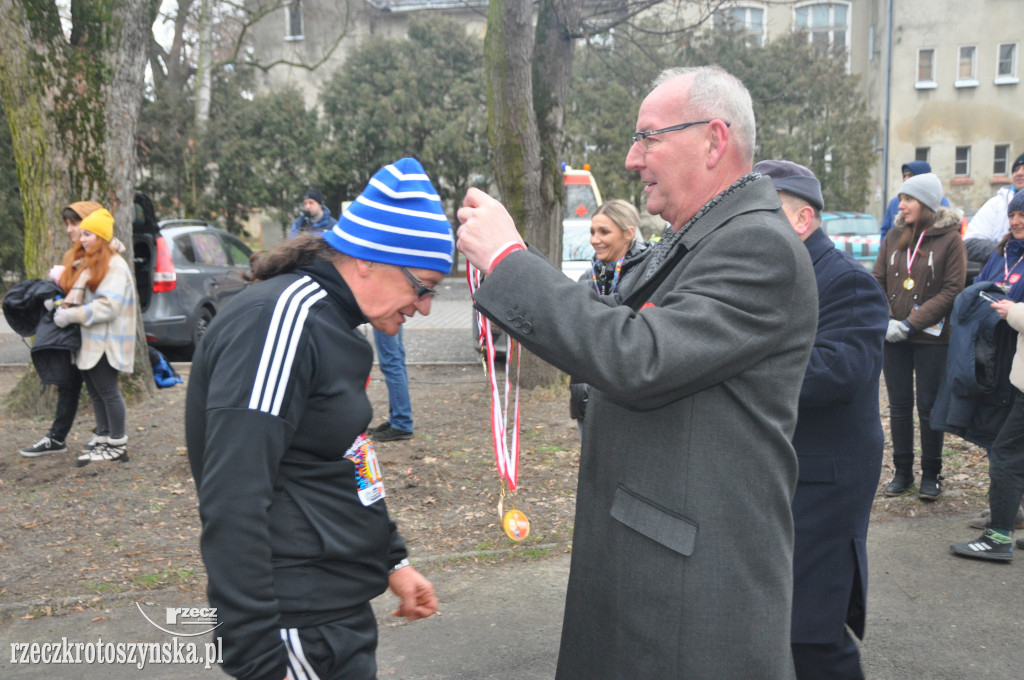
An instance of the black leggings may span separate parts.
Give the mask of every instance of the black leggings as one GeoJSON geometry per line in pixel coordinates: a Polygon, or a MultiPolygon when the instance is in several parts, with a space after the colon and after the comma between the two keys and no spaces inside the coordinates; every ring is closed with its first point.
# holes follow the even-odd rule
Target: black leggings
{"type": "Polygon", "coordinates": [[[989,464],[990,484],[989,499],[991,514],[991,526],[998,529],[1012,530],[1017,510],[1024,495],[1024,394],[1014,387],[1013,392],[1013,403],[1010,412],[989,452],[989,464]]]}
{"type": "Polygon", "coordinates": [[[96,425],[95,434],[113,439],[122,439],[125,435],[126,407],[119,388],[119,372],[110,365],[106,357],[102,356],[96,366],[83,372],[85,383],[93,403],[96,425]]]}
{"type": "Polygon", "coordinates": [[[83,379],[82,373],[72,365],[70,369],[71,379],[67,382],[57,384],[58,395],[55,416],[50,428],[48,435],[51,439],[64,442],[73,424],[78,408],[83,379]]]}
{"type": "Polygon", "coordinates": [[[889,400],[892,444],[893,448],[893,463],[897,471],[913,475],[914,449],[914,432],[913,417],[916,385],[916,403],[920,427],[922,476],[935,477],[941,472],[944,431],[932,429],[929,424],[929,416],[945,372],[948,345],[917,344],[908,342],[892,343],[886,342],[884,347],[883,370],[889,400]]]}

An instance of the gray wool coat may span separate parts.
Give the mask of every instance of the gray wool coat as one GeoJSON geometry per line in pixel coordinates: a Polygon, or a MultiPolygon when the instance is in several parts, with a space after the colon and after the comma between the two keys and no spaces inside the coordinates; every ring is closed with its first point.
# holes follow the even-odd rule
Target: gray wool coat
{"type": "Polygon", "coordinates": [[[475,306],[540,357],[593,387],[583,434],[572,557],[557,675],[558,679],[734,679],[785,680],[793,677],[790,641],[793,539],[791,504],[797,476],[797,460],[790,441],[795,426],[799,392],[815,334],[817,315],[816,285],[809,254],[787,222],[770,179],[759,178],[726,196],[683,235],[684,258],[667,260],[668,278],[646,282],[641,271],[621,297],[601,297],[572,281],[531,251],[513,252],[487,277],[475,296],[475,306]]]}

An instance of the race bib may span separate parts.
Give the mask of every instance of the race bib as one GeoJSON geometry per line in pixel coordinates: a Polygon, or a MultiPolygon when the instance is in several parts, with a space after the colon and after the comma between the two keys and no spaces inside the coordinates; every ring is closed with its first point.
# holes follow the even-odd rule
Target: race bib
{"type": "Polygon", "coordinates": [[[359,498],[364,506],[369,506],[385,497],[385,492],[380,467],[371,441],[365,434],[360,434],[343,456],[352,461],[355,467],[355,477],[359,498]]]}

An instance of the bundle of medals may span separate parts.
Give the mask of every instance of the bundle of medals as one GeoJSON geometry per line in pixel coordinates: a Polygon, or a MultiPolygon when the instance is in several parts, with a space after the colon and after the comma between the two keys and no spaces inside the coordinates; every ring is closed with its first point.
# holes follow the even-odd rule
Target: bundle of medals
{"type": "MultiPolygon", "coordinates": [[[[495,359],[496,353],[489,319],[475,311],[479,345],[484,348],[484,369],[489,381],[492,396],[491,427],[500,487],[498,510],[503,530],[512,541],[522,541],[528,536],[530,529],[529,521],[525,514],[516,507],[516,499],[519,459],[519,436],[520,420],[519,397],[519,373],[521,358],[520,344],[506,334],[507,341],[505,366],[504,397],[500,394],[495,359]],[[514,388],[514,408],[511,427],[509,427],[509,397],[513,390],[511,377],[514,369],[515,373],[514,388]]],[[[467,264],[467,274],[471,295],[475,294],[481,282],[480,272],[471,264],[467,264]]]]}

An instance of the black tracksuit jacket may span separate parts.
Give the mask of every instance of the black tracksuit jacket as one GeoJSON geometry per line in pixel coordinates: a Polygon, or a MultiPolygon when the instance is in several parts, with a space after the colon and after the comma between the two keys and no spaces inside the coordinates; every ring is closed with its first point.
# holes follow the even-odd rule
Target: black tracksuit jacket
{"type": "Polygon", "coordinates": [[[351,292],[331,262],[318,262],[254,285],[236,296],[214,319],[195,354],[190,375],[186,407],[186,435],[190,465],[196,483],[202,527],[201,548],[208,573],[210,606],[216,607],[223,645],[225,672],[246,680],[281,680],[286,674],[286,652],[279,630],[314,626],[340,618],[364,604],[387,589],[389,568],[406,557],[406,549],[382,499],[365,507],[358,496],[356,465],[343,455],[367,426],[373,413],[365,390],[372,363],[373,349],[356,327],[365,321],[351,292]]]}

